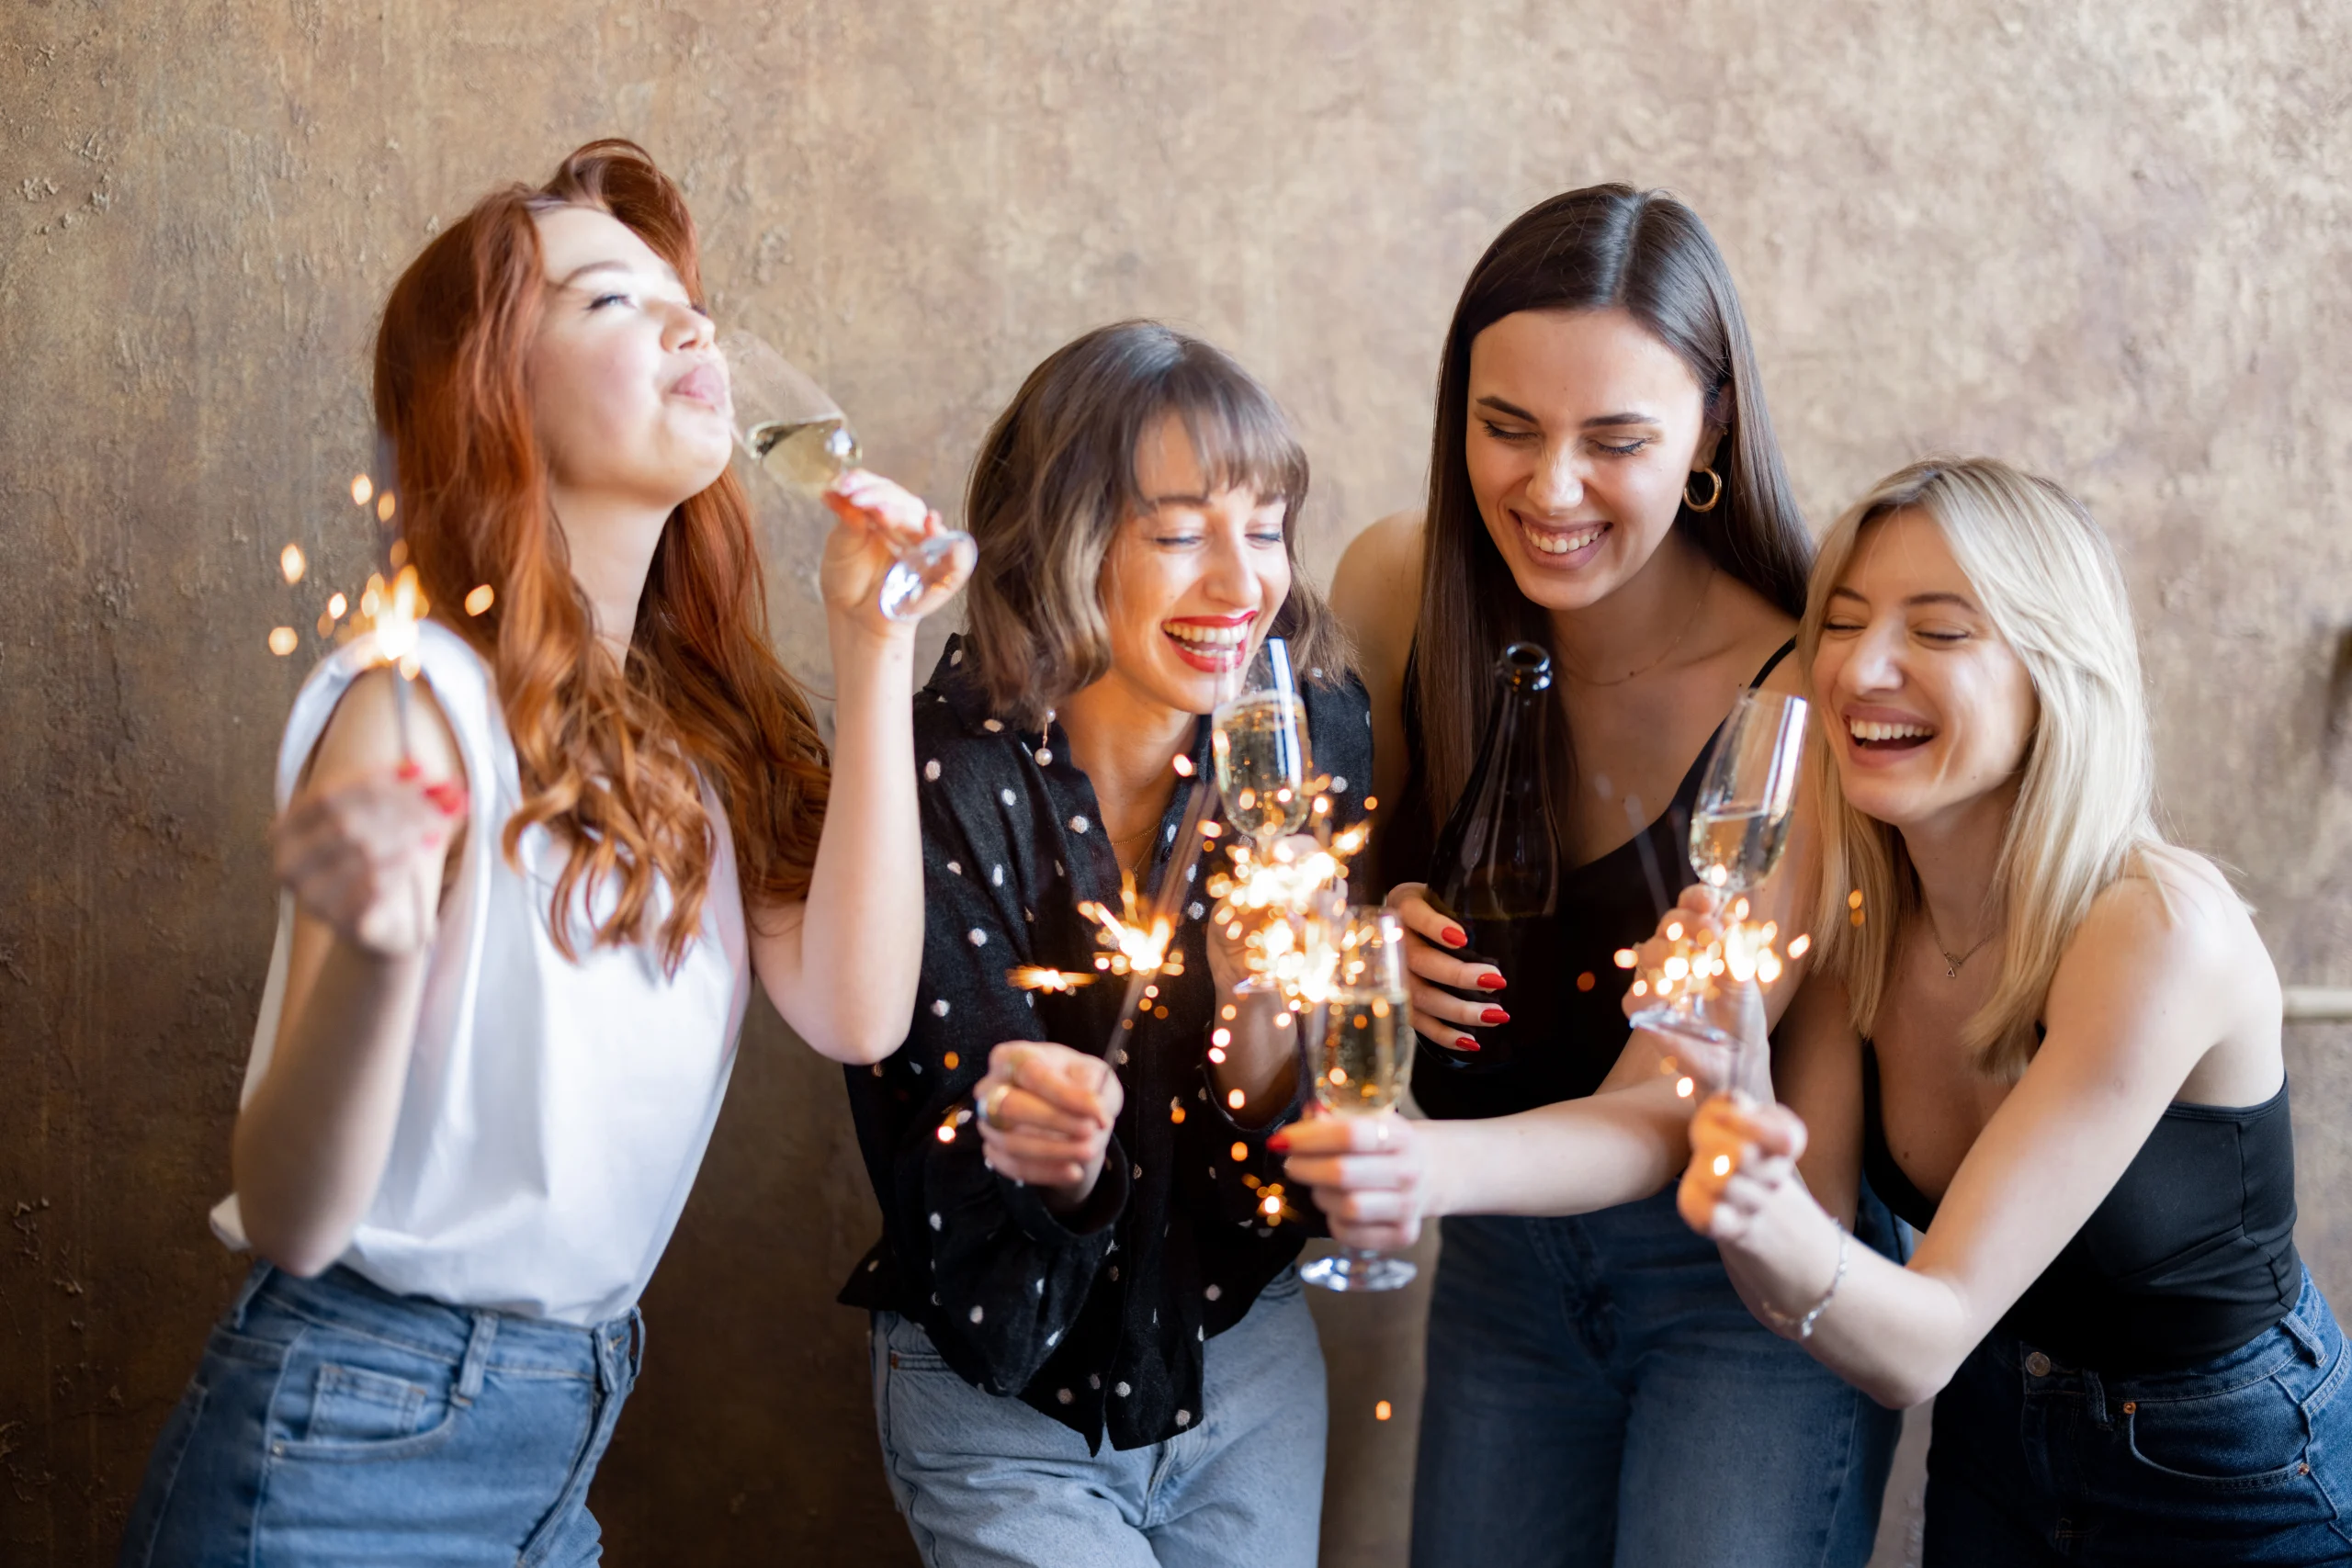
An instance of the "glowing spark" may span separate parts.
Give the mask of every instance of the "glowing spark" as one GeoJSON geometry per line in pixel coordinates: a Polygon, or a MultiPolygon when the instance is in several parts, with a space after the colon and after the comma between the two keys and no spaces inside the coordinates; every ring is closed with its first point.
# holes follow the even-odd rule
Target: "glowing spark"
{"type": "Polygon", "coordinates": [[[944,1144],[954,1144],[957,1133],[952,1122],[944,1123],[937,1129],[936,1135],[939,1141],[944,1144]]]}
{"type": "Polygon", "coordinates": [[[1230,1090],[1227,1095],[1227,1103],[1229,1108],[1235,1110],[1242,1109],[1246,1102],[1246,1094],[1241,1089],[1237,1088],[1230,1090]]]}
{"type": "Polygon", "coordinates": [[[960,1056],[958,1053],[950,1051],[944,1054],[943,1066],[951,1072],[956,1070],[960,1065],[960,1056]]]}
{"type": "Polygon", "coordinates": [[[376,599],[376,608],[369,612],[377,655],[382,663],[401,666],[402,675],[414,677],[419,624],[429,607],[421,590],[413,565],[402,567],[388,592],[378,578],[372,578],[362,600],[364,609],[371,593],[376,599]]]}
{"type": "Polygon", "coordinates": [[[1712,1165],[1713,1173],[1718,1177],[1727,1176],[1732,1167],[1732,1160],[1728,1155],[1717,1155],[1712,1165]]]}
{"type": "Polygon", "coordinates": [[[479,585],[468,592],[463,602],[463,605],[469,616],[478,616],[488,611],[495,602],[495,592],[492,586],[486,583],[479,585]]]}
{"type": "Polygon", "coordinates": [[[307,563],[304,555],[298,544],[288,542],[281,551],[279,561],[282,574],[288,585],[300,583],[307,571],[307,563]]]}
{"type": "Polygon", "coordinates": [[[1787,948],[1787,955],[1789,959],[1793,960],[1800,958],[1810,949],[1811,943],[1809,933],[1800,935],[1790,942],[1787,948]]]}
{"type": "Polygon", "coordinates": [[[1695,1081],[1690,1076],[1685,1076],[1677,1080],[1675,1091],[1678,1097],[1688,1099],[1695,1092],[1695,1081]]]}
{"type": "Polygon", "coordinates": [[[1668,942],[1679,942],[1684,934],[1684,929],[1679,921],[1672,921],[1666,927],[1663,934],[1668,942]]]}
{"type": "Polygon", "coordinates": [[[376,500],[376,513],[379,522],[389,524],[396,513],[396,502],[393,492],[387,491],[378,496],[376,500]]]}
{"type": "Polygon", "coordinates": [[[1211,1041],[1213,1046],[1221,1047],[1230,1044],[1231,1033],[1227,1028],[1219,1027],[1213,1031],[1211,1041]]]}
{"type": "Polygon", "coordinates": [[[1189,756],[1180,754],[1172,759],[1172,769],[1181,777],[1192,777],[1194,772],[1194,767],[1189,756]]]}
{"type": "Polygon", "coordinates": [[[1094,978],[1091,975],[1066,972],[1051,968],[1023,965],[1010,969],[1007,974],[1008,982],[1017,989],[1067,993],[1091,983],[1094,978]]]}
{"type": "Polygon", "coordinates": [[[282,626],[273,628],[268,637],[267,643],[272,653],[281,657],[290,655],[298,645],[298,635],[293,627],[282,626]]]}
{"type": "Polygon", "coordinates": [[[1227,1059],[1227,1053],[1222,1047],[1213,1046],[1206,1051],[1207,1058],[1213,1063],[1222,1065],[1227,1059]]]}
{"type": "Polygon", "coordinates": [[[365,505],[372,499],[374,492],[373,482],[368,475],[362,473],[355,476],[351,482],[350,491],[354,503],[357,505],[365,505]]]}
{"type": "Polygon", "coordinates": [[[1249,1152],[1247,1144],[1237,1140],[1229,1150],[1230,1157],[1238,1163],[1247,1159],[1249,1152]]]}
{"type": "Polygon", "coordinates": [[[1262,1213],[1269,1217],[1278,1217],[1282,1212],[1283,1204],[1280,1196],[1266,1196],[1261,1201],[1260,1206],[1262,1213]]]}
{"type": "Polygon", "coordinates": [[[1847,901],[1849,908],[1859,910],[1862,907],[1864,900],[1861,889],[1856,888],[1849,892],[1847,901]]]}
{"type": "Polygon", "coordinates": [[[1376,810],[1378,806],[1377,797],[1369,795],[1365,798],[1364,807],[1365,810],[1368,814],[1376,810]]]}
{"type": "Polygon", "coordinates": [[[1393,1412],[1391,1402],[1385,1400],[1377,1401],[1374,1407],[1374,1420],[1385,1422],[1391,1419],[1393,1412]]]}
{"type": "Polygon", "coordinates": [[[1613,956],[1613,962],[1617,967],[1629,970],[1634,967],[1638,960],[1635,950],[1630,947],[1617,950],[1613,956]]]}
{"type": "Polygon", "coordinates": [[[327,604],[325,614],[331,621],[340,619],[348,608],[348,601],[345,593],[339,591],[332,594],[327,604]]]}

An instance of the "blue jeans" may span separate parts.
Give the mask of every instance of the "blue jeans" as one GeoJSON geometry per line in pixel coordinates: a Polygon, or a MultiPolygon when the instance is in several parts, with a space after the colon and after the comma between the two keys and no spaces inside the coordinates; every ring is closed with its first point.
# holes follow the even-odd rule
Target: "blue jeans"
{"type": "Polygon", "coordinates": [[[345,1564],[572,1565],[601,1561],[600,1531],[585,1506],[589,1483],[637,1371],[640,1342],[637,1314],[589,1329],[390,1295],[341,1267],[309,1280],[289,1275],[260,1263],[211,1337],[197,1373],[157,1441],[119,1552],[121,1568],[342,1568],[345,1564]]]}
{"type": "Polygon", "coordinates": [[[1265,1289],[1240,1323],[1205,1344],[1204,1418],[1172,1438],[1146,1448],[1090,1453],[1079,1434],[1014,1399],[990,1395],[967,1383],[941,1359],[921,1326],[890,1312],[875,1314],[872,1357],[877,1422],[889,1484],[928,1568],[1313,1568],[1317,1561],[1326,1430],[1324,1370],[1318,1341],[1295,1270],[1287,1270],[1265,1289]]]}
{"type": "MultiPolygon", "coordinates": [[[[1756,1323],[1734,1292],[1714,1247],[1679,1219],[1670,1190],[1636,1204],[1571,1218],[1448,1217],[1432,1297],[1415,1497],[1412,1561],[1416,1568],[1611,1564],[1631,1568],[1858,1568],[1868,1560],[1900,1419],[1756,1323]]],[[[1865,1239],[1889,1233],[1883,1208],[1865,1194],[1865,1239]]]]}
{"type": "Polygon", "coordinates": [[[2012,1565],[2315,1564],[2352,1562],[2352,1534],[2342,1508],[2352,1502],[2352,1399],[2346,1398],[2346,1339],[2306,1272],[2295,1312],[2238,1350],[2177,1372],[2118,1378],[2059,1362],[2012,1337],[1996,1333],[1979,1346],[1935,1403],[1926,1502],[1925,1562],[1931,1568],[2008,1568],[2012,1565]]]}

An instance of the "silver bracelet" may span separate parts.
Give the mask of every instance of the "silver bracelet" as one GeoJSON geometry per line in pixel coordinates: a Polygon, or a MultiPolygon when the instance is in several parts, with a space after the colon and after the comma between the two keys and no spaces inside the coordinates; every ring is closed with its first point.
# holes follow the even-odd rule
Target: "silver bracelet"
{"type": "Polygon", "coordinates": [[[1758,1306],[1770,1326],[1786,1337],[1792,1337],[1801,1342],[1809,1339],[1818,1320],[1835,1297],[1848,1269],[1849,1255],[1850,1235],[1842,1224],[1838,1224],[1838,1247],[1836,1268],[1832,1280],[1818,1301],[1801,1316],[1785,1314],[1759,1300],[1758,1306]]]}

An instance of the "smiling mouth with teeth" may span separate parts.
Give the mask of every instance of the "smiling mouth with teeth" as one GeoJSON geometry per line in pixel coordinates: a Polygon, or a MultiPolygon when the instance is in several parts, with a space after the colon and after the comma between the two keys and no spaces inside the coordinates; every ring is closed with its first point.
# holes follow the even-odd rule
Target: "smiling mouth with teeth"
{"type": "Polygon", "coordinates": [[[1935,735],[1933,728],[1923,724],[1849,719],[1847,727],[1851,739],[1862,749],[1877,751],[1894,751],[1914,749],[1924,744],[1935,735]]]}
{"type": "Polygon", "coordinates": [[[1606,522],[1578,525],[1565,529],[1540,526],[1518,516],[1521,534],[1538,555],[1553,558],[1565,558],[1587,549],[1596,544],[1610,529],[1606,522]]]}
{"type": "Polygon", "coordinates": [[[1176,645],[1181,657],[1196,669],[1222,672],[1238,668],[1248,650],[1253,616],[1231,623],[1178,620],[1162,622],[1161,631],[1176,645]]]}

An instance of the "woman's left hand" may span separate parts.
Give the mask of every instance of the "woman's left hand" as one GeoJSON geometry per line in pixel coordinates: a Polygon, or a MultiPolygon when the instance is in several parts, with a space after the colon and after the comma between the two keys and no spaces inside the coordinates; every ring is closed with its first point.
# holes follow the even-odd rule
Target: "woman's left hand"
{"type": "Polygon", "coordinates": [[[1408,1248],[1419,1239],[1423,1219],[1432,1213],[1429,1130],[1401,1116],[1385,1113],[1371,1115],[1320,1114],[1292,1124],[1268,1140],[1269,1149],[1287,1155],[1284,1170],[1292,1181],[1310,1187],[1335,1239],[1349,1247],[1377,1250],[1408,1248]]]}
{"type": "MultiPolygon", "coordinates": [[[[1679,1071],[1690,1073],[1703,1088],[1731,1089],[1767,1099],[1771,1095],[1770,1027],[1761,990],[1754,981],[1720,974],[1712,977],[1711,995],[1699,1006],[1702,1016],[1731,1039],[1728,1043],[1703,1041],[1679,1032],[1670,1036],[1648,1031],[1637,1031],[1636,1039],[1654,1042],[1663,1061],[1671,1055],[1679,1071]]],[[[1661,916],[1654,935],[1635,949],[1634,976],[1656,986],[1670,955],[1689,957],[1723,939],[1731,923],[1721,908],[1721,896],[1701,884],[1684,888],[1676,906],[1661,916]]],[[[1628,1016],[1658,1002],[1654,991],[1636,998],[1629,987],[1621,1004],[1628,1016]]]]}
{"type": "Polygon", "coordinates": [[[1690,1130],[1691,1157],[1678,1189],[1678,1210],[1692,1229],[1721,1243],[1736,1246],[1756,1241],[1766,1213],[1790,1188],[1803,1189],[1796,1164],[1806,1147],[1807,1133],[1802,1118],[1784,1105],[1758,1102],[1736,1091],[1712,1095],[1693,1116],[1690,1130]]]}
{"type": "Polygon", "coordinates": [[[917,599],[900,621],[883,615],[877,604],[884,581],[901,550],[944,530],[941,514],[898,483],[868,470],[855,468],[842,475],[821,497],[840,522],[825,545],[819,581],[826,604],[878,632],[910,626],[951,598],[968,578],[974,560],[972,550],[963,549],[949,575],[917,599]]]}

